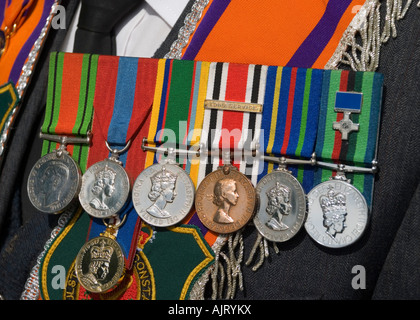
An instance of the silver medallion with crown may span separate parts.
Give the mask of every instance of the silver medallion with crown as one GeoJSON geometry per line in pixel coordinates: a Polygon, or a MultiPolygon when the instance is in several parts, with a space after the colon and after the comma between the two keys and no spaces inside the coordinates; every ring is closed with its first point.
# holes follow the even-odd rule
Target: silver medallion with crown
{"type": "Polygon", "coordinates": [[[110,158],[104,160],[94,164],[83,174],[81,189],[79,195],[79,200],[84,210],[90,215],[96,218],[107,218],[116,216],[126,203],[130,192],[130,184],[128,175],[118,159],[118,155],[126,151],[130,144],[129,142],[124,148],[120,150],[112,149],[107,146],[111,153],[110,158]]]}
{"type": "Polygon", "coordinates": [[[153,226],[166,227],[174,225],[180,222],[189,214],[194,202],[195,192],[195,186],[188,174],[180,167],[176,163],[173,149],[169,148],[168,156],[164,160],[150,166],[143,170],[137,178],[133,186],[132,194],[133,204],[136,211],[143,221],[153,226]]]}
{"type": "Polygon", "coordinates": [[[308,203],[308,215],[305,224],[305,228],[308,234],[318,243],[326,247],[333,248],[340,248],[348,246],[357,241],[363,234],[368,224],[369,219],[367,202],[359,190],[347,181],[345,176],[338,174],[337,176],[314,187],[307,195],[308,203]]]}

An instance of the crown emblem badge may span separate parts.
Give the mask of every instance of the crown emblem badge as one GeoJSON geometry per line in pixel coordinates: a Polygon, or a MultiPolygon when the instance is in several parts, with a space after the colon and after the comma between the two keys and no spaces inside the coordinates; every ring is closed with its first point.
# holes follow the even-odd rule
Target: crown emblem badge
{"type": "Polygon", "coordinates": [[[340,192],[336,192],[331,185],[326,195],[322,195],[319,199],[320,204],[323,214],[324,219],[323,224],[327,229],[326,233],[334,238],[336,234],[343,232],[346,227],[345,221],[347,213],[346,200],[346,196],[340,192]]]}
{"type": "Polygon", "coordinates": [[[111,246],[107,246],[104,240],[99,241],[99,246],[93,246],[90,251],[91,251],[91,259],[97,261],[111,262],[110,261],[114,250],[111,246]]]}

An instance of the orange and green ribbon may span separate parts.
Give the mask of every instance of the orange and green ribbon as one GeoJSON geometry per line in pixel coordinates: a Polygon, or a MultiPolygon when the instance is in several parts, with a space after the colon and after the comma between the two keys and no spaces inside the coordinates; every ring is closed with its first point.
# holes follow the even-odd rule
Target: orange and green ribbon
{"type": "MultiPolygon", "coordinates": [[[[41,129],[42,133],[64,136],[82,137],[86,137],[91,128],[93,113],[93,102],[95,89],[98,55],[80,54],[70,54],[53,52],[50,57],[49,72],[46,109],[44,121],[41,129]]],[[[80,144],[68,145],[68,150],[74,159],[80,166],[83,173],[86,168],[89,145],[80,144]]],[[[57,143],[45,139],[43,145],[42,156],[57,148],[57,143]]]]}
{"type": "MultiPolygon", "coordinates": [[[[53,52],[50,57],[49,73],[46,109],[44,121],[41,129],[42,133],[64,136],[86,137],[91,128],[93,113],[93,102],[95,89],[98,55],[80,54],[70,54],[53,52]]],[[[68,145],[68,150],[74,159],[80,166],[83,173],[86,169],[89,146],[82,144],[68,145]]],[[[43,146],[42,156],[57,148],[57,143],[45,139],[43,146]]]]}

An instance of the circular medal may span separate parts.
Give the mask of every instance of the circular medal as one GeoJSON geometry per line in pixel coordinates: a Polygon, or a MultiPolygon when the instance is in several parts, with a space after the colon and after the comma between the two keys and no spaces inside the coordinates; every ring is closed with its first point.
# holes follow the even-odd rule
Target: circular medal
{"type": "Polygon", "coordinates": [[[47,213],[61,213],[76,198],[79,192],[81,183],[81,172],[76,162],[66,153],[57,154],[55,151],[44,156],[36,162],[29,175],[27,186],[28,195],[31,202],[39,211],[47,213]]]}
{"type": "Polygon", "coordinates": [[[93,165],[83,174],[81,190],[79,194],[79,199],[82,206],[87,213],[96,218],[106,218],[114,216],[119,212],[126,202],[130,191],[130,184],[128,176],[123,167],[113,160],[106,159],[93,165]]]}
{"type": "Polygon", "coordinates": [[[193,206],[195,187],[190,177],[183,169],[176,165],[170,164],[154,164],[141,172],[134,183],[132,195],[134,207],[141,218],[149,224],[154,226],[165,227],[173,225],[184,219],[188,214],[193,206]]]}
{"type": "Polygon", "coordinates": [[[220,169],[216,170],[205,177],[198,187],[195,198],[195,206],[198,216],[203,224],[209,229],[222,234],[235,232],[245,226],[253,216],[256,202],[256,196],[255,189],[250,180],[233,166],[227,165],[220,169]]]}
{"type": "Polygon", "coordinates": [[[292,175],[286,171],[276,170],[262,178],[257,185],[256,190],[258,201],[258,207],[257,212],[254,218],[254,223],[259,232],[268,240],[276,242],[283,242],[288,240],[294,236],[299,231],[303,224],[306,216],[306,197],[303,189],[298,180],[292,175]]]}
{"type": "Polygon", "coordinates": [[[122,250],[119,244],[111,238],[103,236],[99,236],[90,240],[82,246],[76,258],[75,265],[75,269],[76,275],[80,283],[87,291],[97,293],[103,293],[111,290],[117,286],[122,280],[124,276],[125,270],[124,258],[122,250]]]}
{"type": "Polygon", "coordinates": [[[352,244],[363,234],[368,222],[368,207],[365,199],[358,189],[346,182],[338,180],[331,180],[322,183],[312,189],[307,195],[308,201],[308,216],[305,224],[305,228],[309,235],[318,243],[324,246],[332,248],[341,248],[352,244]]]}

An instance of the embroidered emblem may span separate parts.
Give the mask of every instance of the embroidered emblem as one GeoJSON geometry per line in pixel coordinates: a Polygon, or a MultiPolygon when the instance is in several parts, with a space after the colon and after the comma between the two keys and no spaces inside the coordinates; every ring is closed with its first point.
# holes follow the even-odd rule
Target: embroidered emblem
{"type": "Polygon", "coordinates": [[[338,91],[336,94],[336,99],[335,104],[334,111],[344,113],[343,118],[339,121],[335,121],[333,124],[333,129],[341,132],[342,136],[342,140],[347,140],[350,133],[359,131],[359,124],[353,122],[350,117],[352,113],[360,113],[361,111],[362,102],[363,94],[356,92],[345,92],[338,91]]]}

